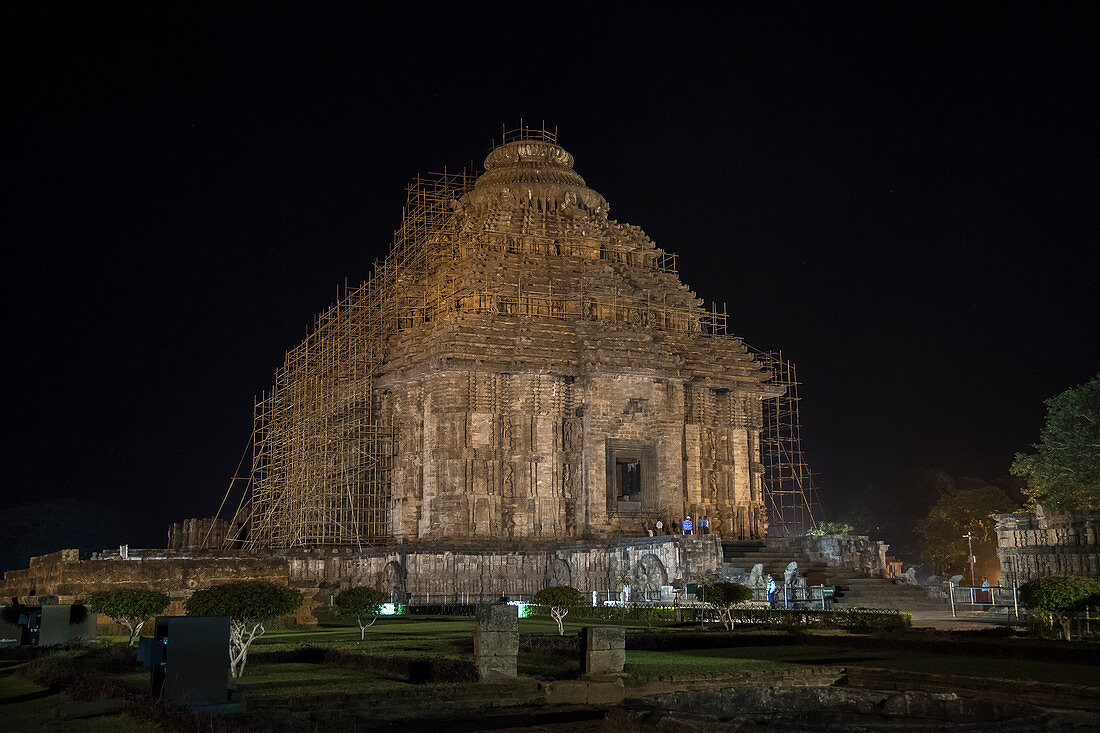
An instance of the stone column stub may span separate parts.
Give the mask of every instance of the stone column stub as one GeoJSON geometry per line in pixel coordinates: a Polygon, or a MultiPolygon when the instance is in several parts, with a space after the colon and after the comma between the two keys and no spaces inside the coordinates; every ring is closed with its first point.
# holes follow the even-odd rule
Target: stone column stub
{"type": "Polygon", "coordinates": [[[474,637],[474,655],[480,681],[486,682],[514,679],[517,675],[518,643],[518,607],[506,604],[479,605],[476,612],[476,621],[474,637]]]}

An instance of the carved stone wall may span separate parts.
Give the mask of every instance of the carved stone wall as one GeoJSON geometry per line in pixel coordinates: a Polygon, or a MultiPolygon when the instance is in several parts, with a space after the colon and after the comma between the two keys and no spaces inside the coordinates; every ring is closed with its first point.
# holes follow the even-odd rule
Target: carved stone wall
{"type": "Polygon", "coordinates": [[[767,524],[759,477],[760,400],[780,393],[740,340],[721,333],[693,293],[663,263],[670,258],[639,229],[607,218],[608,203],[572,170],[572,156],[554,144],[530,140],[507,144],[491,152],[473,189],[456,202],[446,244],[403,287],[427,304],[388,343],[377,380],[382,416],[393,423],[397,437],[391,477],[390,533],[397,540],[562,540],[641,535],[645,522],[707,516],[713,532],[740,539],[764,536],[767,524]],[[615,496],[619,461],[637,463],[642,489],[636,501],[615,496]]]}
{"type": "Polygon", "coordinates": [[[569,584],[586,594],[619,592],[618,576],[629,573],[640,590],[655,592],[663,585],[682,587],[703,574],[716,572],[723,554],[718,536],[675,536],[561,543],[528,543],[520,550],[515,544],[486,542],[484,548],[471,545],[398,546],[382,550],[342,548],[297,549],[278,555],[260,555],[243,551],[179,551],[130,549],[128,560],[106,551],[81,562],[75,549],[32,558],[28,569],[8,571],[0,582],[0,597],[34,603],[43,597],[55,597],[62,603],[78,602],[94,591],[122,587],[150,588],[168,593],[175,603],[169,612],[182,613],[182,602],[194,591],[220,583],[242,580],[261,580],[301,588],[309,600],[315,595],[324,602],[342,587],[371,585],[400,600],[409,592],[419,599],[432,598],[453,602],[485,600],[505,595],[529,596],[550,585],[569,584]]]}
{"type": "Polygon", "coordinates": [[[1034,578],[1072,575],[1100,578],[1100,510],[1086,510],[1057,514],[1047,514],[1040,508],[1034,513],[1024,512],[996,515],[997,553],[1001,566],[1002,583],[1022,584],[1034,578]]]}
{"type": "Polygon", "coordinates": [[[167,548],[172,549],[198,549],[202,547],[217,548],[223,545],[227,537],[232,536],[238,527],[231,525],[228,521],[214,517],[188,519],[169,526],[167,548]]]}

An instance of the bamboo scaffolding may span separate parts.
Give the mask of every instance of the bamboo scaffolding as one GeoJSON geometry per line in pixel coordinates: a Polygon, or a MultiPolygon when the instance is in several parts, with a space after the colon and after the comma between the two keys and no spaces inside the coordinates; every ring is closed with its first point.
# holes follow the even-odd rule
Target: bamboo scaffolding
{"type": "Polygon", "coordinates": [[[783,357],[781,351],[755,353],[758,361],[773,374],[772,384],[786,388],[784,396],[763,401],[763,423],[760,443],[761,461],[764,467],[764,497],[769,517],[769,534],[784,537],[796,537],[816,528],[821,520],[821,510],[811,470],[805,459],[801,446],[798,381],[794,364],[783,357]]]}
{"type": "MultiPolygon", "coordinates": [[[[676,282],[676,255],[636,245],[641,229],[616,223],[599,237],[566,229],[547,233],[548,212],[504,212],[485,230],[469,230],[455,203],[474,186],[476,175],[466,172],[420,175],[408,185],[406,205],[386,259],[375,262],[370,278],[356,287],[345,286],[333,305],[316,317],[311,333],[287,353],[270,389],[255,401],[252,476],[249,499],[240,503],[233,523],[242,529],[226,541],[248,547],[386,544],[392,536],[389,528],[390,478],[396,446],[395,428],[385,417],[373,382],[384,362],[386,339],[457,313],[571,320],[586,319],[701,336],[728,337],[726,306],[656,302],[635,293],[572,294],[555,291],[551,280],[540,283],[524,281],[474,288],[461,286],[449,263],[477,255],[555,258],[569,264],[597,258],[613,267],[628,267],[676,282]]],[[[504,142],[530,139],[556,142],[556,131],[522,127],[502,133],[504,142]]]]}

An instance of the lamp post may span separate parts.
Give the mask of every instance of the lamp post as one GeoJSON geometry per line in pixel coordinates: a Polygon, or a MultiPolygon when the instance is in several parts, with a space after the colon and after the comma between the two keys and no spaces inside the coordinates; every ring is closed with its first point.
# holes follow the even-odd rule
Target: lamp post
{"type": "Polygon", "coordinates": [[[972,588],[974,586],[975,582],[974,564],[975,560],[972,549],[972,534],[969,530],[968,533],[962,536],[968,540],[968,563],[970,567],[971,581],[972,588]]]}

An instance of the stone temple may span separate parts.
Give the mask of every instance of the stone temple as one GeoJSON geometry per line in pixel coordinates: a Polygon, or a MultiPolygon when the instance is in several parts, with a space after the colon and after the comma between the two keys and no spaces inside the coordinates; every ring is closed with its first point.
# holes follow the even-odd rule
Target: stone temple
{"type": "MultiPolygon", "coordinates": [[[[570,584],[587,594],[615,598],[624,577],[633,578],[634,598],[668,598],[704,574],[724,572],[722,541],[760,540],[784,518],[775,466],[799,478],[774,457],[792,453],[775,428],[794,381],[781,376],[788,363],[752,352],[726,329],[726,308],[708,307],[677,278],[676,256],[657,247],[640,228],[610,219],[608,202],[575,171],[573,158],[548,131],[521,129],[488,152],[481,175],[443,174],[415,179],[387,258],[375,263],[369,280],[342,293],[303,342],[289,350],[271,388],[256,401],[253,464],[246,492],[228,495],[219,516],[173,524],[166,549],[123,548],[86,557],[71,549],[32,559],[29,569],[6,572],[0,592],[30,602],[48,597],[67,602],[118,584],[167,590],[176,603],[209,584],[250,577],[285,582],[306,591],[302,617],[324,613],[334,592],[348,585],[373,585],[399,599],[471,601],[534,593],[548,585],[570,584]],[[709,519],[711,532],[686,536],[669,532],[686,516],[709,519]],[[648,536],[659,519],[667,530],[648,536]]],[[[789,496],[804,499],[801,484],[789,496]]]]}
{"type": "Polygon", "coordinates": [[[273,390],[258,404],[257,483],[248,515],[238,516],[250,546],[279,547],[436,540],[553,540],[637,536],[648,521],[708,517],[712,531],[730,538],[762,538],[767,527],[760,463],[761,400],[783,393],[739,339],[725,333],[725,313],[707,309],[677,277],[674,257],[655,246],[640,228],[610,219],[608,202],[573,169],[573,158],[549,133],[524,131],[489,152],[481,175],[418,180],[388,261],[377,264],[371,281],[348,293],[320,319],[315,334],[290,354],[273,390]]]}

